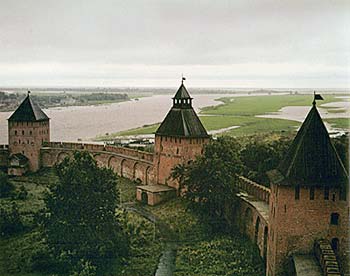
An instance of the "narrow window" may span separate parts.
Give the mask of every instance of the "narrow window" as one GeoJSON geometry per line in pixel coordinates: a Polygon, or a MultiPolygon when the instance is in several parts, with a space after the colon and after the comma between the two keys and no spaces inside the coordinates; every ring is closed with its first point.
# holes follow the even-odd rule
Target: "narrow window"
{"type": "Polygon", "coordinates": [[[179,138],[179,142],[181,145],[181,138],[179,138]]]}
{"type": "Polygon", "coordinates": [[[315,188],[314,187],[310,187],[310,200],[314,200],[315,194],[315,188]]]}
{"type": "Polygon", "coordinates": [[[32,131],[30,131],[30,135],[32,135],[32,131]]]}
{"type": "Polygon", "coordinates": [[[179,154],[179,148],[177,148],[176,154],[179,154]]]}
{"type": "Polygon", "coordinates": [[[324,189],[324,200],[329,200],[329,188],[327,185],[324,189]]]}
{"type": "Polygon", "coordinates": [[[299,200],[300,198],[300,186],[295,186],[295,200],[299,200]]]}
{"type": "Polygon", "coordinates": [[[287,208],[286,203],[284,206],[284,211],[286,214],[287,208]]]}
{"type": "Polygon", "coordinates": [[[22,130],[22,135],[24,135],[24,130],[22,130]]]}
{"type": "Polygon", "coordinates": [[[337,213],[332,213],[331,216],[331,222],[330,220],[331,225],[338,225],[339,223],[339,214],[337,213]]]}
{"type": "Polygon", "coordinates": [[[15,130],[15,135],[17,135],[17,130],[15,130]]]}
{"type": "Polygon", "coordinates": [[[175,143],[177,143],[177,138],[175,138],[175,143]]]}

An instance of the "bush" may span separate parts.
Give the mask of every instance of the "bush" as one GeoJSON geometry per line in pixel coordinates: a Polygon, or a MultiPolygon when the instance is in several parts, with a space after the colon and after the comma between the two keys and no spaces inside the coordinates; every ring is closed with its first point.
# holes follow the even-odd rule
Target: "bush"
{"type": "Polygon", "coordinates": [[[92,263],[83,259],[82,258],[73,272],[70,276],[96,276],[96,268],[95,266],[91,264],[92,263]]]}
{"type": "Polygon", "coordinates": [[[19,190],[16,194],[16,199],[23,200],[27,199],[28,195],[28,193],[24,186],[22,185],[21,185],[19,190]]]}
{"type": "Polygon", "coordinates": [[[7,174],[4,173],[0,171],[0,198],[7,197],[11,195],[15,187],[14,186],[11,182],[9,182],[7,174]]]}
{"type": "Polygon", "coordinates": [[[0,232],[1,236],[5,236],[17,233],[23,230],[23,224],[22,222],[19,214],[17,205],[14,202],[10,210],[7,210],[3,208],[0,209],[0,232]]]}

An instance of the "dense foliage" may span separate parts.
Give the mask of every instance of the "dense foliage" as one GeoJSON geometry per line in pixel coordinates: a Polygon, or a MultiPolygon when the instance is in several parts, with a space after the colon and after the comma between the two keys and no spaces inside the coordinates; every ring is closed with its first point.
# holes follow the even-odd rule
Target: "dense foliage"
{"type": "Polygon", "coordinates": [[[127,255],[128,247],[127,240],[123,232],[116,213],[118,198],[116,178],[115,174],[110,170],[106,168],[99,168],[96,162],[90,154],[86,152],[75,152],[73,157],[64,159],[63,162],[56,166],[56,169],[59,180],[58,184],[50,187],[50,191],[46,196],[45,201],[48,215],[45,220],[44,228],[49,246],[53,251],[55,256],[68,265],[74,266],[78,264],[86,264],[86,260],[93,265],[98,266],[103,263],[104,265],[113,259],[127,255]]]}
{"type": "MultiPolygon", "coordinates": [[[[220,228],[221,222],[224,217],[224,209],[227,204],[232,205],[234,198],[235,189],[233,183],[242,170],[242,164],[239,155],[239,151],[240,147],[238,142],[234,138],[225,136],[212,141],[205,147],[203,155],[197,158],[190,166],[186,167],[184,174],[182,178],[183,184],[186,188],[184,196],[191,201],[193,208],[203,217],[207,218],[212,225],[220,228]]],[[[174,175],[176,175],[176,171],[182,168],[174,169],[174,175]]]]}
{"type": "Polygon", "coordinates": [[[244,167],[243,174],[250,179],[264,185],[269,186],[269,180],[266,173],[267,172],[276,168],[282,160],[287,153],[288,149],[291,144],[291,139],[287,137],[281,137],[277,140],[267,141],[261,140],[257,138],[252,139],[249,143],[247,143],[240,153],[240,157],[244,167]]]}
{"type": "Polygon", "coordinates": [[[11,209],[8,209],[0,208],[0,234],[1,236],[5,236],[12,235],[21,231],[24,227],[22,222],[20,216],[17,205],[13,202],[11,209]]]}
{"type": "Polygon", "coordinates": [[[209,240],[204,240],[194,244],[184,245],[178,250],[177,257],[175,276],[190,276],[199,275],[203,276],[210,275],[224,275],[247,276],[255,276],[264,275],[264,264],[258,253],[255,246],[245,239],[238,235],[233,237],[225,236],[219,236],[209,240]]]}
{"type": "Polygon", "coordinates": [[[13,192],[15,187],[14,186],[9,180],[8,177],[9,176],[1,171],[0,172],[0,198],[6,197],[10,196],[12,192],[13,192]]]}

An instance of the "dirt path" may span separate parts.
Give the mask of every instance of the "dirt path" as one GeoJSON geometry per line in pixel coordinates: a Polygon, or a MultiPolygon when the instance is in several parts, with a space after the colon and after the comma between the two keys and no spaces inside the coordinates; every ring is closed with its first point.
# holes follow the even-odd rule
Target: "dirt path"
{"type": "Polygon", "coordinates": [[[156,216],[150,212],[146,210],[140,206],[132,203],[124,203],[123,206],[125,210],[131,212],[136,213],[140,215],[150,221],[155,223],[156,227],[159,231],[160,235],[159,239],[164,240],[164,248],[160,257],[157,269],[154,276],[172,276],[176,266],[175,266],[177,247],[177,236],[175,232],[170,228],[168,224],[165,223],[156,216]]]}

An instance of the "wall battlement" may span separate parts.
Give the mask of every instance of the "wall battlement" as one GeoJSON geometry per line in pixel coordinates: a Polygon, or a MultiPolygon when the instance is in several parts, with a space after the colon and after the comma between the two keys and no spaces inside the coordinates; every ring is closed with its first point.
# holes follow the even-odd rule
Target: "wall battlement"
{"type": "Polygon", "coordinates": [[[253,181],[245,177],[241,176],[239,176],[238,188],[244,191],[253,196],[257,199],[266,202],[267,204],[269,203],[271,190],[265,186],[264,186],[253,181]]]}
{"type": "Polygon", "coordinates": [[[118,146],[108,145],[93,144],[81,143],[56,142],[49,142],[43,144],[44,147],[53,148],[62,148],[74,150],[100,151],[105,151],[132,157],[142,160],[153,162],[153,158],[154,154],[153,153],[136,150],[118,146]]]}

